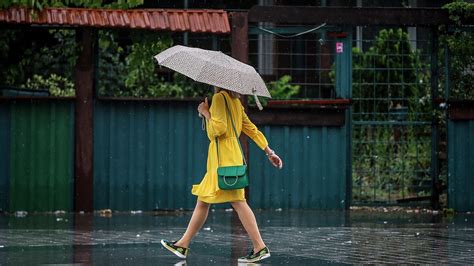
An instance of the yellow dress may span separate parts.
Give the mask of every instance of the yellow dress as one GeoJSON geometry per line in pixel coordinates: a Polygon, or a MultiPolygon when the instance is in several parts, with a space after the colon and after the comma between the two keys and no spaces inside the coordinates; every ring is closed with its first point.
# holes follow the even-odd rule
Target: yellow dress
{"type": "Polygon", "coordinates": [[[222,90],[218,93],[214,94],[210,108],[211,119],[207,121],[206,126],[207,135],[210,141],[208,150],[207,167],[207,171],[200,184],[193,185],[192,194],[198,196],[198,200],[208,203],[221,203],[245,200],[245,196],[244,189],[230,190],[221,190],[218,188],[217,175],[217,169],[218,165],[215,139],[217,136],[219,143],[219,166],[224,166],[241,165],[243,161],[241,152],[232,127],[231,121],[226,109],[225,104],[224,97],[226,98],[238,135],[242,132],[248,136],[262,149],[267,148],[268,143],[265,137],[249,119],[239,99],[231,97],[227,92],[222,90]]]}

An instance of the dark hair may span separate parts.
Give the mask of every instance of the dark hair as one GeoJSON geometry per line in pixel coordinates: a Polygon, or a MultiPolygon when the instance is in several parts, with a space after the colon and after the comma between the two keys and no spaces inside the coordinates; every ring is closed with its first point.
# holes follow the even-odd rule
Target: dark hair
{"type": "Polygon", "coordinates": [[[226,91],[232,98],[239,98],[242,96],[239,93],[225,89],[215,86],[214,85],[215,93],[217,93],[222,90],[226,91]]]}

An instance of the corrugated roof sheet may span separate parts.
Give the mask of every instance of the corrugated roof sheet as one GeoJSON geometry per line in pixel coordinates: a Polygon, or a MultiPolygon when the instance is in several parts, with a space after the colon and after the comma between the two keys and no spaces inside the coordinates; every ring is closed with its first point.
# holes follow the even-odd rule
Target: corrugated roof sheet
{"type": "Polygon", "coordinates": [[[30,9],[22,8],[12,8],[5,10],[0,10],[0,22],[19,24],[65,25],[70,26],[89,26],[94,27],[117,28],[147,29],[156,30],[202,33],[230,33],[230,28],[227,11],[222,10],[204,10],[156,9],[140,9],[126,10],[104,9],[66,8],[46,8],[38,12],[35,19],[31,14],[30,9]]]}

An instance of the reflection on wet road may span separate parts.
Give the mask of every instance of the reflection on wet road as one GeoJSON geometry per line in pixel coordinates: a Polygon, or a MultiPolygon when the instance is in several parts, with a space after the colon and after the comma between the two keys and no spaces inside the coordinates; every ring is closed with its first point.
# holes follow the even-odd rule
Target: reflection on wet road
{"type": "MultiPolygon", "coordinates": [[[[60,264],[83,263],[126,265],[130,264],[141,265],[172,264],[183,265],[237,265],[237,258],[246,254],[250,247],[250,243],[234,212],[216,210],[210,214],[207,222],[192,244],[189,258],[184,262],[163,249],[159,243],[162,238],[174,240],[183,233],[192,212],[162,213],[156,215],[141,213],[136,215],[115,213],[110,217],[102,217],[98,215],[63,214],[57,215],[28,215],[24,217],[0,215],[0,264],[60,264]]],[[[474,216],[468,214],[444,217],[440,214],[375,213],[362,211],[338,212],[282,210],[284,211],[255,211],[263,237],[272,252],[272,257],[263,264],[268,265],[296,264],[307,265],[311,264],[400,263],[433,264],[457,263],[470,264],[474,262],[474,216]]]]}

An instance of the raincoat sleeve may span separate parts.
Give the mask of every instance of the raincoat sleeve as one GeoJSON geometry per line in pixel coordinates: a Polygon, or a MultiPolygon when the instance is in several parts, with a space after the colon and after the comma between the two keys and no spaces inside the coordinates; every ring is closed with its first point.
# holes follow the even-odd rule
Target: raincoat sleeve
{"type": "Polygon", "coordinates": [[[225,108],[224,96],[220,94],[214,94],[212,98],[212,103],[209,111],[211,115],[211,119],[208,122],[208,134],[214,138],[222,135],[226,133],[227,128],[227,124],[225,108]]]}
{"type": "Polygon", "coordinates": [[[246,114],[243,105],[242,107],[242,132],[251,138],[262,150],[264,149],[268,146],[268,142],[264,135],[263,134],[251,121],[246,114]]]}

